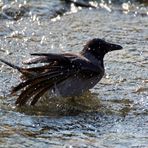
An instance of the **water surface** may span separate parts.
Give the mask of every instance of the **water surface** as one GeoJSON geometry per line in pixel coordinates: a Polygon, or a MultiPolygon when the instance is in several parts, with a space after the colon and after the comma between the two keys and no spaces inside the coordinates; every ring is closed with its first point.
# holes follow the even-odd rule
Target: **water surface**
{"type": "Polygon", "coordinates": [[[67,98],[56,100],[48,100],[47,96],[44,96],[41,101],[34,107],[26,106],[22,108],[15,107],[16,96],[9,96],[10,88],[20,82],[19,73],[7,66],[0,63],[0,147],[57,147],[100,147],[98,148],[113,147],[121,148],[134,147],[144,148],[148,147],[148,76],[147,72],[148,66],[148,12],[147,1],[140,1],[111,1],[92,3],[97,8],[89,8],[77,7],[72,4],[68,4],[63,1],[49,1],[4,1],[0,3],[1,7],[0,32],[0,57],[21,66],[23,61],[30,57],[30,53],[39,52],[68,52],[66,51],[79,52],[83,47],[84,43],[88,40],[96,37],[103,38],[108,41],[122,45],[124,49],[121,51],[117,51],[107,54],[104,60],[106,69],[106,73],[103,79],[89,92],[78,98],[75,98],[75,102],[67,98]]]}

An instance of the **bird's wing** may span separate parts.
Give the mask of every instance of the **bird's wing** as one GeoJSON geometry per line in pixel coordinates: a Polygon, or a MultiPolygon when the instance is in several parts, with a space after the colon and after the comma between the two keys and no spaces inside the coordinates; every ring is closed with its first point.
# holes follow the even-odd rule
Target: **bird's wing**
{"type": "Polygon", "coordinates": [[[52,62],[56,60],[61,61],[66,61],[67,60],[64,55],[65,54],[61,54],[49,53],[33,53],[30,55],[35,56],[39,56],[36,58],[37,57],[33,58],[32,58],[28,60],[23,62],[23,64],[29,64],[27,65],[32,64],[43,63],[47,63],[52,62]]]}
{"type": "Polygon", "coordinates": [[[49,68],[52,72],[53,71],[57,69],[64,68],[66,67],[72,71],[77,68],[83,72],[84,74],[84,75],[89,73],[93,73],[95,74],[101,71],[103,71],[103,68],[101,66],[92,64],[93,63],[84,57],[83,56],[70,53],[61,54],[43,53],[34,53],[30,55],[37,56],[39,57],[31,59],[23,63],[28,64],[32,64],[43,63],[46,65],[42,66],[41,66],[29,68],[24,69],[23,72],[24,75],[27,74],[27,76],[31,77],[45,72],[49,71],[49,68]],[[31,73],[31,76],[30,75],[31,73]]]}
{"type": "MultiPolygon", "coordinates": [[[[75,68],[72,67],[71,62],[72,56],[68,57],[66,55],[58,54],[45,54],[41,53],[43,54],[34,54],[32,55],[38,56],[36,62],[37,63],[40,63],[40,61],[38,62],[38,60],[39,56],[41,60],[42,59],[46,60],[41,62],[46,64],[43,66],[34,67],[30,68],[23,68],[23,72],[22,74],[26,76],[27,73],[27,77],[26,80],[22,82],[12,89],[12,94],[14,94],[18,91],[20,91],[21,92],[18,98],[17,99],[16,104],[20,105],[21,106],[25,104],[30,98],[32,99],[31,104],[32,105],[34,105],[43,94],[49,89],[53,87],[56,83],[60,83],[60,82],[77,73],[78,71],[78,70],[75,66],[75,68]],[[28,73],[30,74],[28,77],[28,73]]],[[[33,60],[33,63],[32,62],[32,61],[28,63],[30,64],[35,64],[33,60]]]]}
{"type": "MultiPolygon", "coordinates": [[[[5,63],[14,68],[19,69],[20,72],[24,75],[30,74],[29,75],[26,80],[25,80],[12,89],[12,94],[14,94],[20,90],[20,94],[16,102],[17,105],[21,106],[27,103],[28,99],[29,101],[30,99],[31,105],[34,105],[45,92],[50,89],[57,83],[59,83],[72,76],[76,76],[80,73],[87,76],[89,75],[92,76],[92,74],[96,74],[96,76],[99,72],[99,68],[86,59],[76,55],[70,54],[32,54],[43,60],[40,60],[46,64],[47,65],[42,66],[29,68],[25,68],[15,67],[11,64],[2,60],[1,61],[5,63]]],[[[29,64],[39,63],[37,59],[35,62],[29,62],[29,64]]]]}
{"type": "Polygon", "coordinates": [[[58,69],[59,68],[63,66],[61,65],[67,65],[70,61],[68,60],[75,58],[76,55],[74,55],[70,53],[61,54],[47,53],[33,53],[31,55],[36,57],[34,58],[32,58],[28,60],[24,61],[23,60],[23,64],[30,65],[43,63],[46,65],[39,66],[39,65],[35,67],[27,68],[23,68],[20,70],[19,71],[23,74],[22,77],[24,79],[31,78],[37,75],[45,72],[46,70],[53,69],[54,72],[54,69],[58,69]]]}

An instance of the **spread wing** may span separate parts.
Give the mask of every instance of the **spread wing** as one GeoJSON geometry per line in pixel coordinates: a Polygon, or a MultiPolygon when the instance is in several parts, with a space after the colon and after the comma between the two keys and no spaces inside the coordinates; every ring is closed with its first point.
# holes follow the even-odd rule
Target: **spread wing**
{"type": "Polygon", "coordinates": [[[37,58],[33,58],[23,63],[28,64],[33,64],[42,63],[46,64],[44,66],[40,66],[28,68],[21,68],[5,61],[1,59],[0,60],[1,61],[14,68],[21,72],[23,76],[25,76],[26,79],[22,82],[12,89],[12,93],[16,93],[16,92],[20,91],[20,94],[16,101],[16,104],[20,106],[25,105],[30,98],[31,105],[34,105],[45,92],[50,89],[55,85],[53,84],[59,83],[72,76],[76,76],[81,73],[83,75],[88,77],[89,76],[96,75],[100,72],[99,68],[86,59],[73,54],[54,54],[38,53],[34,53],[33,56],[37,56],[37,58]]]}

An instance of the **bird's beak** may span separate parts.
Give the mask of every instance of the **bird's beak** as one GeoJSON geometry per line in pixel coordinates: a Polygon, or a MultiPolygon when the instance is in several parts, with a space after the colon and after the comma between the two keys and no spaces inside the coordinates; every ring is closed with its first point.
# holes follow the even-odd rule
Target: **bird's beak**
{"type": "Polygon", "coordinates": [[[122,49],[122,46],[115,44],[108,43],[110,44],[108,44],[109,48],[108,46],[109,51],[120,50],[122,49]]]}

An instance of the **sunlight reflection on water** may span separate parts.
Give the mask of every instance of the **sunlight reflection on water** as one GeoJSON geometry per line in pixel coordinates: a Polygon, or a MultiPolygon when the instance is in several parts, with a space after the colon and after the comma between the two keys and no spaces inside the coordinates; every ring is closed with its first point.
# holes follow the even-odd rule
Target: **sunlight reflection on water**
{"type": "MultiPolygon", "coordinates": [[[[73,103],[70,99],[56,100],[48,100],[48,97],[40,101],[38,105],[34,107],[25,106],[21,108],[15,107],[14,103],[17,96],[9,96],[9,92],[13,86],[19,83],[19,73],[0,63],[0,141],[1,147],[52,147],[62,147],[66,146],[85,147],[96,147],[100,146],[105,147],[146,147],[148,144],[147,140],[148,126],[148,100],[147,53],[147,14],[148,10],[146,5],[128,2],[122,3],[101,3],[97,9],[86,9],[75,7],[75,13],[68,13],[73,10],[69,9],[62,15],[55,15],[51,10],[55,9],[54,5],[62,7],[61,1],[55,1],[50,10],[48,8],[52,2],[45,1],[41,2],[27,1],[23,4],[27,13],[16,15],[18,20],[12,20],[16,13],[9,15],[11,19],[2,17],[0,25],[0,58],[3,58],[13,63],[21,66],[23,60],[30,58],[30,53],[37,52],[58,52],[69,51],[78,52],[83,48],[83,44],[89,39],[96,37],[104,38],[108,41],[121,44],[124,48],[121,52],[114,52],[106,55],[105,60],[106,73],[104,77],[96,87],[92,89],[90,93],[78,98],[73,103]],[[29,11],[35,9],[30,16],[29,11]],[[49,21],[54,18],[56,21],[49,21]],[[45,5],[38,5],[41,3],[45,5]]],[[[14,3],[10,3],[10,7],[18,9],[17,5],[19,2],[14,3]]],[[[2,12],[4,14],[4,7],[2,12]]]]}

